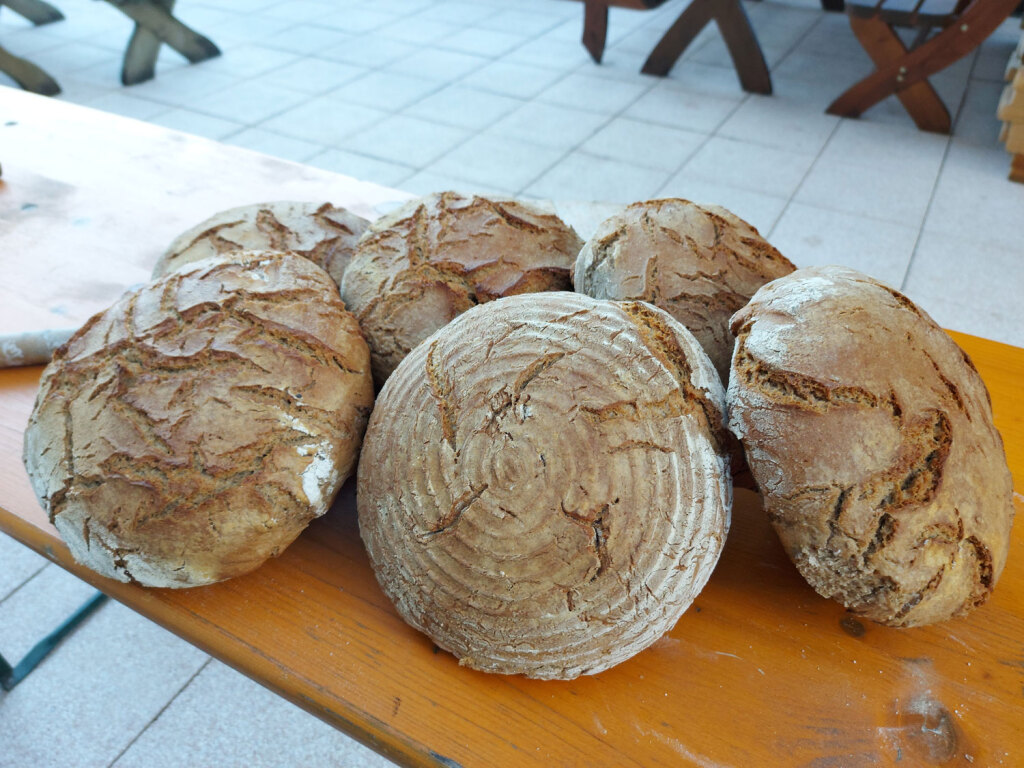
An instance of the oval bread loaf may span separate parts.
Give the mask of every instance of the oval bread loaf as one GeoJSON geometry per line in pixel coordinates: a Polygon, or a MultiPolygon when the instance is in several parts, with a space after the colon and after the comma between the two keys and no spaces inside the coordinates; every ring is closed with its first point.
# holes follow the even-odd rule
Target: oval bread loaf
{"type": "Polygon", "coordinates": [[[374,223],[360,241],[341,289],[345,304],[357,317],[370,345],[375,380],[381,385],[407,353],[421,341],[472,306],[505,296],[538,291],[571,290],[569,271],[582,243],[575,231],[556,216],[524,203],[444,192],[414,200],[374,223]]]}
{"type": "Polygon", "coordinates": [[[335,286],[323,270],[295,254],[243,253],[195,263],[122,297],[113,307],[93,317],[57,352],[45,372],[25,436],[24,460],[35,492],[77,561],[108,577],[149,586],[184,587],[211,583],[250,571],[285,548],[312,520],[326,511],[340,485],[353,468],[373,396],[368,350],[354,318],[345,311],[335,286]]]}
{"type": "Polygon", "coordinates": [[[760,286],[794,270],[794,266],[758,234],[757,230],[723,207],[702,205],[679,199],[663,199],[631,204],[621,213],[604,221],[579,253],[574,270],[575,290],[600,299],[648,301],[669,313],[692,332],[711,359],[723,382],[727,381],[733,342],[728,323],[732,314],[745,305],[760,286]]]}
{"type": "Polygon", "coordinates": [[[1011,480],[1000,435],[994,427],[987,390],[969,358],[932,319],[900,293],[856,271],[840,267],[802,269],[762,288],[732,322],[737,339],[728,394],[731,427],[743,443],[749,465],[763,493],[768,514],[787,551],[802,574],[820,594],[838,600],[855,613],[894,627],[927,624],[964,613],[987,600],[1005,564],[1013,515],[1011,480]]]}
{"type": "Polygon", "coordinates": [[[723,390],[707,358],[691,335],[668,315],[646,304],[605,302],[570,293],[548,293],[502,299],[470,310],[412,351],[387,382],[372,416],[359,468],[357,498],[360,529],[378,580],[405,620],[471,667],[491,672],[564,679],[600,672],[636,654],[672,627],[706,582],[720,554],[729,524],[731,501],[724,448],[723,390]]]}
{"type": "Polygon", "coordinates": [[[185,265],[211,257],[242,251],[292,251],[308,259],[328,272],[335,283],[339,285],[357,242],[370,223],[344,208],[328,203],[279,201],[238,207],[220,212],[184,232],[173,241],[154,267],[153,278],[159,278],[185,265]]]}

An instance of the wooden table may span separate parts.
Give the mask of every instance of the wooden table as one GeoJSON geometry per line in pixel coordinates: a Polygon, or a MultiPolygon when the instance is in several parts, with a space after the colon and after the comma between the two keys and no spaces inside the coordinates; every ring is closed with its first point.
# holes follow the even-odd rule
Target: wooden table
{"type": "MultiPolygon", "coordinates": [[[[147,590],[105,580],[76,565],[39,508],[21,465],[21,442],[41,368],[0,371],[0,528],[75,574],[344,731],[404,764],[438,766],[863,766],[876,764],[1014,766],[1024,762],[1024,525],[1016,526],[1008,565],[991,601],[970,616],[927,629],[897,630],[851,620],[838,605],[818,597],[795,572],[761,514],[756,495],[739,491],[726,550],[705,591],[669,634],[639,656],[603,674],[570,682],[546,682],[482,674],[464,668],[402,622],[376,584],[357,533],[351,488],[280,557],[245,577],[209,587],[183,591],[147,590]]],[[[131,283],[144,280],[164,241],[207,211],[268,197],[327,197],[367,214],[401,193],[130,121],[0,88],[0,145],[4,174],[0,200],[0,331],[81,320],[131,283]]],[[[1024,485],[1024,350],[957,334],[988,384],[1018,489],[1024,485]]]]}

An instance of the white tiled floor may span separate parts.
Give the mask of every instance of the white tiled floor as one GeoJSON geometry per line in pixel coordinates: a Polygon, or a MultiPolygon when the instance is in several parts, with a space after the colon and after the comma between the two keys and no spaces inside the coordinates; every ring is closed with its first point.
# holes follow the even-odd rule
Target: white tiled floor
{"type": "MultiPolygon", "coordinates": [[[[120,57],[132,24],[111,5],[90,0],[56,0],[68,20],[34,29],[6,8],[0,14],[0,46],[33,60],[61,81],[67,99],[419,193],[443,188],[619,203],[666,194],[723,204],[750,220],[798,265],[843,262],[900,286],[946,326],[1024,346],[1024,330],[1014,303],[1024,285],[1024,186],[1007,182],[1008,156],[996,143],[995,109],[1004,65],[1021,31],[1011,20],[977,52],[933,80],[956,118],[953,137],[920,134],[892,98],[856,121],[825,115],[826,104],[871,67],[842,15],[822,13],[814,0],[767,0],[747,6],[773,72],[775,96],[750,96],[741,91],[717,31],[705,30],[666,80],[639,75],[643,59],[683,5],[673,1],[650,13],[612,9],[605,63],[595,66],[579,44],[582,7],[563,0],[241,0],[189,0],[178,4],[179,16],[222,46],[224,56],[192,67],[168,49],[161,54],[156,80],[126,89],[119,85],[120,57]]],[[[0,699],[0,766],[376,766],[387,762],[124,608],[110,603],[93,616],[25,683],[0,699]]],[[[81,583],[0,535],[0,652],[15,658],[89,593],[81,583]]],[[[585,235],[612,207],[564,204],[585,235]]]]}

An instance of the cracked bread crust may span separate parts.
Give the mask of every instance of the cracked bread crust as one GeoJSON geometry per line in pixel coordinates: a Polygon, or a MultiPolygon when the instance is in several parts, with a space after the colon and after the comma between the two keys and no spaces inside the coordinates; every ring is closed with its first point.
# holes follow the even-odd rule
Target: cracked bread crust
{"type": "Polygon", "coordinates": [[[510,297],[471,309],[414,349],[384,386],[371,419],[358,472],[359,528],[379,582],[405,620],[470,667],[491,672],[560,680],[600,672],[642,651],[670,629],[704,586],[720,554],[730,519],[731,493],[725,451],[724,392],[709,360],[689,333],[664,312],[645,304],[601,301],[569,292],[510,297]]]}
{"type": "Polygon", "coordinates": [[[1013,516],[1012,485],[1000,434],[994,429],[988,392],[969,358],[935,322],[900,293],[856,271],[841,267],[805,268],[762,288],[732,320],[737,339],[728,394],[730,427],[742,441],[749,465],[764,495],[766,510],[787,552],[805,578],[821,594],[839,601],[854,613],[891,626],[918,626],[963,614],[987,600],[1005,564],[1013,516]]]}
{"type": "Polygon", "coordinates": [[[357,317],[370,345],[374,377],[382,385],[397,365],[417,344],[470,307],[506,296],[531,292],[572,290],[569,271],[583,242],[573,230],[555,215],[518,201],[462,196],[453,192],[441,192],[414,200],[374,223],[360,241],[341,289],[345,304],[357,317]]]}
{"type": "Polygon", "coordinates": [[[279,201],[239,207],[220,212],[183,233],[173,241],[154,267],[152,278],[159,278],[188,264],[208,258],[243,251],[291,251],[308,259],[326,271],[336,284],[340,284],[357,242],[369,225],[368,221],[344,208],[325,203],[279,201]]]}
{"type": "Polygon", "coordinates": [[[574,284],[577,291],[601,299],[646,301],[668,312],[692,332],[711,359],[723,382],[727,382],[733,339],[728,327],[731,315],[745,305],[760,286],[793,271],[795,267],[758,234],[757,230],[723,207],[698,205],[682,199],[663,199],[631,204],[621,213],[604,221],[580,252],[574,267],[574,284]]]}
{"type": "Polygon", "coordinates": [[[346,476],[351,474],[373,399],[368,350],[354,318],[345,310],[336,288],[322,269],[293,254],[243,253],[196,263],[124,295],[113,307],[93,317],[58,351],[43,374],[37,399],[25,434],[24,461],[35,492],[77,561],[105,576],[148,586],[183,587],[207,584],[243,574],[283,551],[311,520],[325,513],[346,476]]]}

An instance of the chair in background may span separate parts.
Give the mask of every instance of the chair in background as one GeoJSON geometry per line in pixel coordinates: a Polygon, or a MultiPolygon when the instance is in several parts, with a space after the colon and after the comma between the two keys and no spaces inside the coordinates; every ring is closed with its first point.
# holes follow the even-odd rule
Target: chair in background
{"type": "Polygon", "coordinates": [[[927,78],[954,63],[982,43],[1013,11],[1021,0],[846,0],[846,8],[853,32],[876,66],[875,72],[849,88],[830,105],[826,112],[840,116],[855,117],[894,93],[920,129],[940,133],[950,133],[951,121],[948,110],[927,78]],[[908,49],[898,34],[897,28],[917,29],[916,37],[908,49]]]}
{"type": "Polygon", "coordinates": [[[152,79],[155,75],[155,65],[161,44],[165,43],[193,63],[205,60],[220,55],[220,50],[212,41],[188,27],[171,14],[176,0],[107,0],[135,22],[135,28],[126,50],[123,63],[121,79],[124,85],[132,85],[152,79]]]}
{"type": "MultiPolygon", "coordinates": [[[[0,47],[0,71],[9,76],[23,89],[36,93],[50,96],[58,94],[62,91],[56,80],[38,66],[27,60],[19,57],[0,47]]],[[[0,0],[0,9],[6,6],[38,26],[62,20],[64,17],[59,10],[42,0],[0,0]]]]}
{"type": "MultiPolygon", "coordinates": [[[[770,94],[772,90],[769,71],[756,36],[740,0],[692,0],[653,49],[642,68],[642,73],[660,76],[666,76],[684,51],[705,26],[713,20],[717,23],[744,90],[757,93],[770,94]]],[[[584,0],[583,44],[597,64],[601,62],[606,42],[609,10],[611,6],[640,10],[652,10],[662,5],[667,0],[584,0]]],[[[820,0],[824,10],[842,11],[845,0],[820,0]]]]}
{"type": "MultiPolygon", "coordinates": [[[[666,76],[683,52],[704,27],[713,20],[717,23],[732,59],[743,88],[752,92],[770,94],[772,90],[770,76],[762,51],[740,0],[692,0],[653,49],[642,68],[642,73],[666,76]]],[[[666,0],[584,0],[583,44],[596,62],[601,63],[606,40],[609,7],[613,6],[640,10],[651,10],[663,4],[666,0]]]]}

